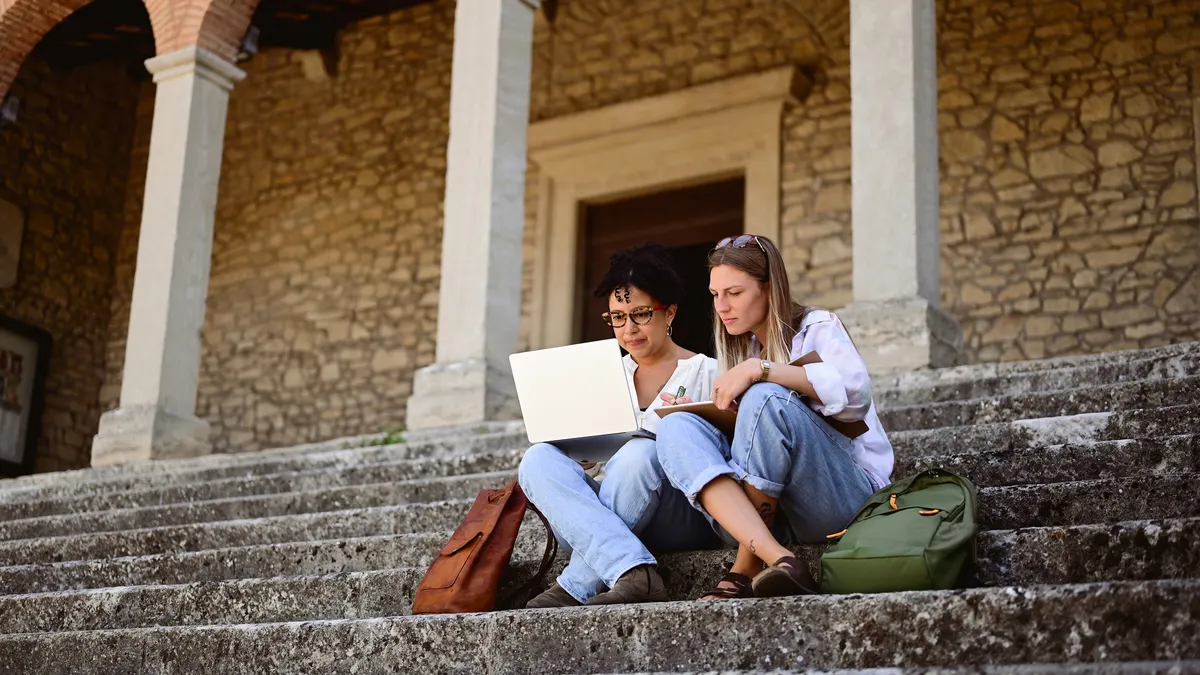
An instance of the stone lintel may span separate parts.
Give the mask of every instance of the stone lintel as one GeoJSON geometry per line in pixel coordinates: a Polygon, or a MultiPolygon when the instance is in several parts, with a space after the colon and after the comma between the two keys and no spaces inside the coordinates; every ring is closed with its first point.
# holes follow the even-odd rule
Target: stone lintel
{"type": "Polygon", "coordinates": [[[837,311],[872,374],[888,373],[955,366],[959,362],[962,346],[962,330],[956,320],[923,298],[915,297],[893,300],[856,302],[837,311]]]}
{"type": "Polygon", "coordinates": [[[190,458],[209,454],[211,450],[209,440],[210,428],[208,423],[195,417],[183,417],[169,413],[157,406],[134,406],[110,411],[102,415],[92,448],[92,467],[155,460],[190,458]]]}
{"type": "Polygon", "coordinates": [[[406,427],[415,430],[473,424],[494,420],[506,420],[520,418],[520,411],[512,378],[508,370],[489,366],[482,360],[474,359],[455,363],[436,363],[419,370],[414,375],[414,388],[407,405],[406,427]]]}

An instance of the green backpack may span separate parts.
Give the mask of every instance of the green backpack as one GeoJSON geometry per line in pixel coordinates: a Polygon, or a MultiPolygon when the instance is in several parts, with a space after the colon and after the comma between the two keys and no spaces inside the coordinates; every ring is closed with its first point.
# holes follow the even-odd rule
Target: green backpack
{"type": "Polygon", "coordinates": [[[820,585],[822,593],[842,594],[947,589],[955,586],[966,563],[973,558],[978,529],[975,521],[977,497],[975,487],[965,479],[942,470],[928,470],[892,484],[876,492],[858,512],[846,530],[828,537],[833,541],[821,558],[820,585]]]}

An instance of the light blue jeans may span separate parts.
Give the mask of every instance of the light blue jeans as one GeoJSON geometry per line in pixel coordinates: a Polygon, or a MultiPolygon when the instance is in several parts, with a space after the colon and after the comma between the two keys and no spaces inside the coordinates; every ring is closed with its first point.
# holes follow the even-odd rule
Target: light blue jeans
{"type": "MultiPolygon", "coordinates": [[[[851,459],[852,440],[834,430],[792,390],[769,382],[752,385],[741,399],[732,445],[718,429],[694,414],[676,413],[665,417],[659,425],[657,446],[660,463],[671,485],[682,491],[696,510],[704,512],[696,498],[702,489],[717,477],[726,475],[752,486],[779,501],[774,530],[781,543],[823,543],[828,535],[844,529],[867,498],[878,489],[865,470],[851,459]]],[[[714,526],[728,544],[737,543],[714,522],[714,526]]]]}
{"type": "Polygon", "coordinates": [[[633,439],[624,445],[607,463],[603,480],[598,482],[587,475],[579,464],[550,444],[536,444],[526,451],[519,468],[519,483],[529,499],[545,515],[563,546],[571,551],[570,561],[557,583],[580,603],[612,587],[621,576],[636,566],[657,563],[650,551],[691,550],[718,547],[721,543],[702,513],[693,509],[684,495],[667,483],[658,461],[655,442],[649,439],[633,439]]]}

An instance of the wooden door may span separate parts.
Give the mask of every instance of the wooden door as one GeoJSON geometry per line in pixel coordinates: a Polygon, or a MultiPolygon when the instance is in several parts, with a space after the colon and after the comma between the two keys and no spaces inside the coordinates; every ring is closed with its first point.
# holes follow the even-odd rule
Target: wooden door
{"type": "Polygon", "coordinates": [[[689,350],[713,355],[711,297],[708,291],[707,254],[719,239],[744,233],[744,179],[738,178],[585,207],[584,215],[582,287],[578,291],[580,313],[577,337],[581,342],[612,337],[612,329],[605,325],[599,316],[608,308],[608,298],[596,298],[591,294],[606,272],[611,254],[620,250],[652,242],[666,246],[671,250],[678,271],[684,282],[687,293],[674,323],[674,340],[689,350]]]}

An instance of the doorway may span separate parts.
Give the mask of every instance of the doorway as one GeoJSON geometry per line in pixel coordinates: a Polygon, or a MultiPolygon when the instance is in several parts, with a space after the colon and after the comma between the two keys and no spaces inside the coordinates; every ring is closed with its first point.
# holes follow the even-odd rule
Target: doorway
{"type": "Polygon", "coordinates": [[[687,292],[674,323],[673,339],[684,348],[713,356],[711,298],[708,289],[707,255],[718,240],[744,233],[745,180],[741,177],[585,207],[583,218],[583,269],[577,307],[582,309],[578,317],[577,342],[612,338],[612,329],[604,324],[600,316],[608,308],[608,298],[594,298],[592,292],[606,272],[610,255],[617,251],[651,242],[661,244],[670,250],[687,292]]]}

